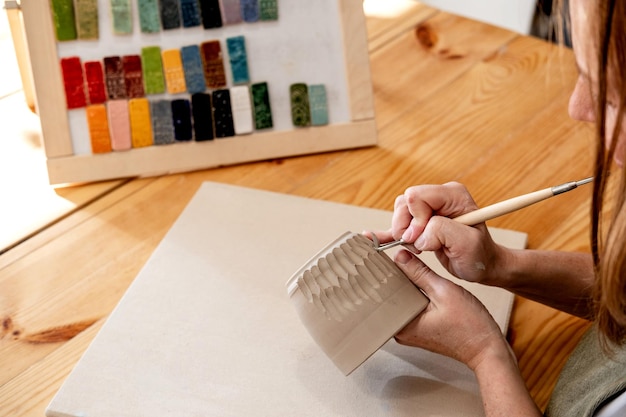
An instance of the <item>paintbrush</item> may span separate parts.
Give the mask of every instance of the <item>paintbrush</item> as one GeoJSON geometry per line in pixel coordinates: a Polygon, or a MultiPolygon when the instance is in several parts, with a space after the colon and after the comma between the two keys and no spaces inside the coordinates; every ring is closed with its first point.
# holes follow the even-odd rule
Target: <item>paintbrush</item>
{"type": "MultiPolygon", "coordinates": [[[[551,187],[515,197],[484,207],[457,217],[452,219],[465,225],[471,226],[485,222],[489,220],[521,209],[552,197],[575,189],[579,186],[589,183],[593,180],[593,176],[579,181],[574,181],[551,187]]],[[[402,240],[399,240],[377,246],[377,250],[382,251],[406,243],[402,240]]]]}

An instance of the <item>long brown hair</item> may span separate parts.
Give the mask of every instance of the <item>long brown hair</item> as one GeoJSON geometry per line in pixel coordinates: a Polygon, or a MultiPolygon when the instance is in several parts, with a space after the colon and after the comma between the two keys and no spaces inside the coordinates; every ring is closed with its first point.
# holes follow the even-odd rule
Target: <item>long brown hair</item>
{"type": "MultiPolygon", "coordinates": [[[[595,108],[597,140],[593,197],[591,212],[591,244],[596,276],[593,297],[594,317],[603,339],[604,346],[626,344],[626,169],[615,170],[612,160],[626,112],[626,0],[597,0],[587,6],[591,10],[595,6],[594,26],[591,30],[596,53],[595,59],[597,73],[594,78],[598,80],[595,108]],[[609,105],[617,107],[616,125],[612,131],[607,131],[607,109],[609,105]],[[609,175],[612,181],[619,181],[618,189],[612,192],[608,184],[609,175]],[[612,213],[608,226],[604,225],[603,218],[608,210],[612,213]],[[604,142],[608,134],[612,139],[608,148],[604,142]]],[[[557,12],[554,16],[559,16],[558,26],[567,29],[568,25],[561,25],[566,11],[567,2],[563,0],[555,2],[557,12]]]]}
{"type": "Polygon", "coordinates": [[[597,35],[598,91],[596,107],[596,122],[597,146],[595,168],[595,177],[592,210],[592,249],[597,278],[594,289],[594,309],[596,322],[607,341],[620,345],[626,343],[626,169],[613,170],[613,157],[625,114],[626,90],[626,0],[607,0],[598,2],[597,35]],[[617,107],[616,123],[613,131],[606,131],[607,109],[610,91],[617,92],[616,101],[609,104],[617,107]],[[602,225],[602,215],[604,203],[609,204],[613,215],[605,234],[602,225]],[[619,187],[616,193],[607,193],[607,182],[610,175],[619,177],[619,187]],[[611,135],[611,144],[607,149],[604,138],[611,135]]]}

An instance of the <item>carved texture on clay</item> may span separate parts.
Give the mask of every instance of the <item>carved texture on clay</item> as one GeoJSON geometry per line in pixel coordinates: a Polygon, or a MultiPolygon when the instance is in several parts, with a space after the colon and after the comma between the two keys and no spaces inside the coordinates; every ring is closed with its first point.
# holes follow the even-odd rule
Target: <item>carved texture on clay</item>
{"type": "Polygon", "coordinates": [[[371,241],[361,235],[355,235],[318,260],[316,264],[305,271],[297,280],[297,286],[308,301],[313,304],[330,320],[335,320],[340,322],[352,312],[357,311],[366,300],[382,304],[383,300],[378,290],[395,274],[394,266],[385,255],[375,250],[371,241]]]}

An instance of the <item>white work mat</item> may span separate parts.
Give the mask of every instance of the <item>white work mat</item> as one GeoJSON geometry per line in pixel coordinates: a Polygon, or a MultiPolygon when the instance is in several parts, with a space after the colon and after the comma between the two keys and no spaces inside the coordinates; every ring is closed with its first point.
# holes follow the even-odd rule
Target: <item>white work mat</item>
{"type": "MultiPolygon", "coordinates": [[[[150,258],[47,409],[47,417],[262,416],[481,416],[483,412],[477,384],[471,371],[456,361],[418,349],[402,346],[391,340],[346,378],[308,335],[289,299],[285,285],[287,279],[324,246],[344,232],[384,229],[390,226],[391,212],[308,199],[214,183],[204,183],[150,258]]],[[[512,294],[501,289],[471,284],[462,284],[480,298],[503,329],[507,327],[513,300],[512,294]]],[[[526,234],[492,228],[493,239],[510,247],[523,248],[526,243],[526,234]]],[[[440,273],[449,276],[431,255],[422,258],[440,273]]]]}

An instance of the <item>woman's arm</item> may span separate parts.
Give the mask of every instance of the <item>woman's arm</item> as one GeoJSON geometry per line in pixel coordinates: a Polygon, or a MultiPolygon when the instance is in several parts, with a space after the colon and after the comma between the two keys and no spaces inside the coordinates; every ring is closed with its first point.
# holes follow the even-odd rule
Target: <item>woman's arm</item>
{"type": "Polygon", "coordinates": [[[479,384],[486,416],[540,416],[541,414],[530,396],[522,379],[514,357],[500,329],[484,306],[471,294],[461,287],[439,276],[433,272],[417,258],[406,251],[401,251],[396,256],[396,263],[405,273],[430,299],[430,303],[421,314],[396,335],[396,339],[399,343],[422,348],[451,357],[465,364],[474,371],[479,384]]]}
{"type": "Polygon", "coordinates": [[[590,319],[592,315],[592,289],[595,278],[592,258],[590,254],[570,252],[504,249],[504,256],[509,259],[502,264],[507,273],[503,273],[492,283],[484,282],[489,285],[498,285],[524,297],[583,318],[590,319]]]}
{"type": "Polygon", "coordinates": [[[517,294],[582,317],[588,318],[590,314],[591,289],[594,281],[594,273],[591,255],[586,254],[551,251],[523,250],[512,250],[496,244],[491,237],[485,224],[468,227],[451,219],[478,208],[466,188],[457,182],[442,185],[426,185],[411,187],[396,199],[391,229],[378,235],[382,242],[401,238],[410,245],[416,253],[423,251],[433,251],[446,269],[455,276],[465,280],[505,288],[517,294]]]}

